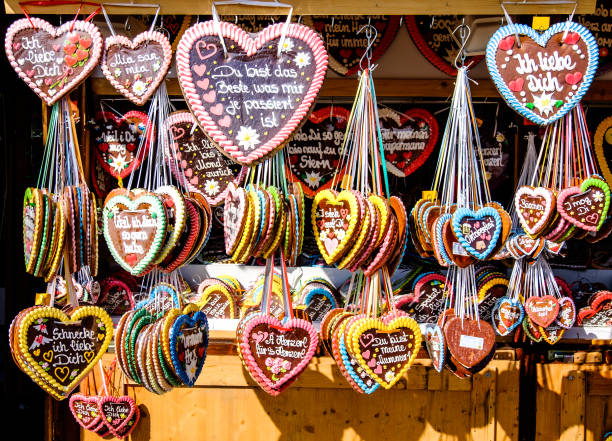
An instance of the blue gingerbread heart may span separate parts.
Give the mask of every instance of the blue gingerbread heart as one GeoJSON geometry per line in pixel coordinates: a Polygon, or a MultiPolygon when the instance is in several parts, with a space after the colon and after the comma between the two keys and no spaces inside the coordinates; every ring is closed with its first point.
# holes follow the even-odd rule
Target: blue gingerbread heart
{"type": "Polygon", "coordinates": [[[176,319],[171,328],[169,337],[170,345],[170,354],[173,365],[178,376],[187,386],[192,387],[197,379],[204,365],[209,340],[208,323],[206,315],[199,310],[192,315],[187,314],[181,315],[176,319]]]}
{"type": "Polygon", "coordinates": [[[466,208],[458,208],[452,216],[451,224],[453,232],[465,250],[471,255],[480,260],[485,260],[491,255],[497,244],[502,228],[502,220],[497,210],[491,207],[484,207],[476,211],[466,208]]]}
{"type": "Polygon", "coordinates": [[[597,42],[589,30],[577,23],[571,22],[557,23],[541,34],[528,26],[520,24],[514,24],[502,27],[495,32],[488,42],[486,52],[486,60],[489,72],[497,88],[510,107],[536,124],[545,125],[552,123],[567,114],[581,99],[589,88],[597,69],[599,54],[597,42]]]}

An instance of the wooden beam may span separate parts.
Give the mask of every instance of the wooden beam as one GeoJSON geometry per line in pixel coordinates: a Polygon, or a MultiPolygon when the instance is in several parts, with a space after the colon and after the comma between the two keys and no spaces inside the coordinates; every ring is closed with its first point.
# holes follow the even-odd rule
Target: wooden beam
{"type": "MultiPolygon", "coordinates": [[[[425,15],[446,14],[469,15],[502,15],[500,0],[379,0],[293,0],[294,15],[335,15],[346,13],[357,15],[425,15]]],[[[158,0],[161,7],[161,14],[211,14],[212,0],[158,0]]],[[[529,1],[524,4],[506,6],[510,13],[519,14],[570,14],[574,6],[572,3],[559,4],[529,1]]],[[[219,7],[220,13],[232,15],[266,15],[286,13],[286,9],[237,5],[219,7]]],[[[26,6],[30,14],[74,14],[78,6],[69,4],[48,7],[34,6],[26,6]]],[[[595,11],[596,0],[578,0],[576,14],[589,14],[595,11]]],[[[109,14],[143,14],[143,8],[121,7],[107,7],[109,14]]],[[[5,0],[6,12],[21,14],[18,0],[5,0]]],[[[151,3],[149,0],[140,3],[151,3]]]]}
{"type": "MultiPolygon", "coordinates": [[[[421,97],[447,98],[452,95],[454,84],[453,79],[444,80],[424,79],[374,79],[377,97],[408,97],[412,98],[421,97]]],[[[329,78],[324,81],[319,97],[354,97],[357,89],[357,78],[329,78]]],[[[612,101],[612,81],[594,81],[584,99],[586,101],[612,101]]],[[[472,96],[476,98],[493,97],[499,97],[500,95],[491,80],[477,80],[478,84],[470,84],[472,96]]],[[[118,93],[105,78],[93,78],[93,92],[98,95],[109,96],[118,95],[118,93]]],[[[170,78],[166,83],[169,95],[174,96],[182,95],[179,84],[175,78],[170,78]]]]}

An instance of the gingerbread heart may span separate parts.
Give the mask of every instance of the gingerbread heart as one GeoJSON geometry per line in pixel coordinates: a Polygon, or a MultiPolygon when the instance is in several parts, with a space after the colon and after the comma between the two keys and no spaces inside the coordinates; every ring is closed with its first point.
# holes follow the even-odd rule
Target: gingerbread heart
{"type": "Polygon", "coordinates": [[[170,342],[170,353],[175,372],[184,383],[190,387],[194,385],[204,365],[208,343],[208,321],[206,315],[199,310],[192,315],[185,314],[179,316],[173,324],[171,329],[169,338],[170,342]]]}
{"type": "Polygon", "coordinates": [[[231,319],[238,318],[238,309],[234,297],[228,288],[222,282],[217,282],[207,287],[202,290],[201,298],[198,303],[200,305],[200,309],[208,318],[215,319],[231,319]]]}
{"type": "Polygon", "coordinates": [[[571,297],[561,297],[558,302],[559,302],[559,310],[557,318],[555,319],[555,323],[565,329],[569,329],[575,324],[576,318],[577,313],[575,304],[571,297]]]}
{"type": "Polygon", "coordinates": [[[554,322],[558,314],[560,305],[556,297],[551,295],[541,296],[542,297],[534,296],[527,299],[524,305],[526,313],[533,322],[538,325],[545,328],[554,322]]]}
{"type": "Polygon", "coordinates": [[[235,185],[239,185],[248,170],[225,157],[217,150],[204,133],[197,125],[195,118],[189,111],[179,111],[170,114],[166,121],[166,125],[171,132],[173,149],[168,153],[168,161],[175,176],[188,190],[202,193],[207,202],[214,207],[224,202],[228,190],[228,186],[232,181],[235,185]]]}
{"type": "Polygon", "coordinates": [[[70,316],[53,307],[39,307],[27,312],[19,322],[19,327],[15,331],[18,338],[19,350],[29,369],[25,372],[32,377],[37,377],[47,384],[56,394],[64,397],[78,385],[94,366],[109,346],[113,333],[112,321],[106,312],[99,307],[87,306],[75,310],[70,316]]]}
{"type": "Polygon", "coordinates": [[[502,221],[498,211],[491,207],[483,207],[476,211],[476,212],[467,208],[459,208],[453,214],[451,222],[453,232],[465,250],[471,255],[480,260],[484,260],[488,258],[496,247],[502,228],[502,221]]]}
{"type": "Polygon", "coordinates": [[[337,261],[344,255],[352,241],[354,235],[360,231],[356,229],[359,218],[359,208],[357,198],[352,192],[344,190],[339,193],[329,190],[323,190],[316,195],[312,205],[311,218],[315,239],[321,254],[327,263],[331,265],[337,261]]]}
{"type": "Polygon", "coordinates": [[[443,332],[438,325],[427,325],[425,332],[425,340],[427,351],[432,361],[432,365],[436,371],[441,372],[444,366],[446,349],[443,332]]]}
{"type": "Polygon", "coordinates": [[[311,324],[301,319],[294,318],[283,323],[276,318],[268,315],[259,315],[250,319],[246,325],[242,334],[240,343],[242,355],[247,368],[259,383],[271,389],[278,389],[288,382],[293,380],[307,366],[315,352],[318,342],[317,332],[311,324]]]}
{"type": "Polygon", "coordinates": [[[593,144],[599,166],[600,169],[609,187],[612,185],[612,115],[602,121],[598,126],[593,137],[593,144]]]}
{"type": "Polygon", "coordinates": [[[298,24],[275,24],[261,31],[255,39],[233,23],[208,21],[196,24],[187,30],[179,42],[176,54],[177,73],[182,90],[191,111],[202,128],[221,151],[238,163],[248,165],[261,161],[282,147],[307,115],[319,91],[327,69],[327,55],[322,41],[318,35],[309,28],[298,24]],[[279,52],[278,46],[282,38],[283,46],[279,52]]]}
{"type": "Polygon", "coordinates": [[[605,220],[607,215],[610,203],[610,190],[607,184],[603,180],[595,178],[590,178],[583,181],[580,187],[572,187],[564,189],[558,196],[557,205],[557,209],[562,217],[576,226],[587,231],[596,232],[601,226],[605,220]]]}
{"type": "Polygon", "coordinates": [[[248,200],[246,191],[232,183],[228,185],[225,201],[223,220],[225,244],[226,254],[232,255],[241,240],[241,235],[248,212],[248,200]]]}
{"type": "Polygon", "coordinates": [[[98,64],[103,46],[103,42],[99,29],[91,22],[72,20],[57,28],[46,21],[35,17],[28,17],[16,21],[8,28],[5,38],[5,50],[10,63],[21,79],[42,99],[50,106],[67,94],[82,82],[98,64]]]}
{"type": "Polygon", "coordinates": [[[532,237],[536,237],[543,231],[554,212],[555,206],[555,197],[552,191],[544,187],[536,187],[522,186],[515,192],[514,202],[517,215],[521,224],[527,233],[532,237]]]}
{"type": "Polygon", "coordinates": [[[113,35],[106,38],[101,65],[101,69],[105,76],[115,89],[137,105],[143,105],[152,95],[165,77],[172,60],[172,49],[167,37],[162,33],[155,31],[147,31],[137,35],[133,40],[121,35],[113,35]]]}
{"type": "Polygon", "coordinates": [[[115,397],[113,396],[104,396],[99,398],[98,407],[101,419],[104,424],[115,437],[124,438],[128,436],[135,427],[139,419],[140,413],[138,407],[135,403],[133,398],[126,396],[115,397]]]}
{"type": "Polygon", "coordinates": [[[491,354],[495,347],[495,332],[490,324],[482,320],[477,320],[469,318],[451,317],[444,326],[444,332],[448,348],[450,352],[457,361],[467,368],[472,368],[480,363],[491,354]]]}
{"type": "Polygon", "coordinates": [[[502,27],[495,32],[487,44],[486,59],[490,74],[501,95],[512,108],[536,124],[547,125],[557,120],[569,112],[581,99],[588,89],[596,72],[598,61],[598,45],[592,34],[582,25],[571,22],[561,22],[555,24],[541,34],[526,25],[514,24],[502,27]]]}
{"type": "Polygon", "coordinates": [[[507,297],[503,297],[497,302],[496,311],[502,324],[509,334],[510,332],[520,325],[524,317],[524,307],[520,302],[507,297]]]}
{"type": "Polygon", "coordinates": [[[95,147],[94,151],[96,159],[105,171],[116,178],[124,178],[139,168],[142,162],[148,153],[151,142],[155,137],[155,131],[146,114],[139,111],[129,111],[119,118],[114,112],[97,112],[94,124],[91,129],[95,147]]]}
{"type": "Polygon", "coordinates": [[[317,191],[330,188],[334,182],[341,182],[345,170],[340,168],[340,152],[344,138],[344,133],[351,109],[336,105],[319,108],[311,113],[305,123],[293,136],[287,144],[288,159],[285,164],[288,176],[299,183],[305,195],[312,198],[316,195],[317,191]]]}
{"type": "Polygon", "coordinates": [[[378,110],[381,134],[384,148],[387,171],[397,177],[404,178],[411,174],[423,165],[431,154],[437,141],[439,128],[435,118],[427,109],[413,108],[400,112],[388,107],[383,107],[378,110]]]}
{"type": "Polygon", "coordinates": [[[421,345],[421,334],[419,326],[413,319],[405,316],[397,316],[386,323],[379,318],[363,318],[354,322],[349,333],[352,337],[348,344],[352,346],[354,355],[361,366],[367,373],[386,389],[390,389],[403,375],[410,367],[416,357],[421,345]]]}
{"type": "Polygon", "coordinates": [[[582,308],[579,312],[577,319],[577,324],[580,326],[612,326],[612,292],[606,291],[598,291],[593,297],[589,306],[582,308]]]}
{"type": "Polygon", "coordinates": [[[100,414],[98,408],[98,402],[100,397],[96,396],[87,396],[80,394],[74,394],[70,397],[69,404],[70,410],[78,424],[85,429],[90,430],[97,426],[100,421],[100,414]]]}
{"type": "Polygon", "coordinates": [[[102,214],[102,222],[104,235],[108,248],[118,264],[133,275],[138,275],[144,272],[154,261],[162,247],[166,231],[166,213],[160,198],[147,192],[137,193],[128,192],[124,194],[120,194],[107,199],[102,214]]]}

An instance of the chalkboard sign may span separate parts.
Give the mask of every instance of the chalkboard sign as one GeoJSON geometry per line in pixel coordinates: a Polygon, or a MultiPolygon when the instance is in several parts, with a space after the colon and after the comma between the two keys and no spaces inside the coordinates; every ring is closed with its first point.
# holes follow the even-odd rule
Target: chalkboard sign
{"type": "Polygon", "coordinates": [[[342,15],[332,17],[328,16],[309,16],[304,19],[306,24],[320,33],[324,41],[329,57],[329,65],[333,70],[342,75],[349,76],[359,71],[360,67],[359,63],[368,45],[368,40],[365,32],[357,32],[369,23],[377,29],[376,39],[373,45],[371,62],[373,63],[381,57],[394,39],[399,28],[400,16],[364,16],[342,15]]]}
{"type": "MultiPolygon", "coordinates": [[[[455,68],[454,61],[458,52],[459,46],[455,41],[452,34],[453,30],[462,23],[462,17],[450,16],[406,16],[405,21],[410,35],[413,41],[419,50],[431,64],[443,72],[452,76],[456,76],[457,72],[455,68]]],[[[482,56],[468,57],[465,60],[465,66],[473,66],[482,60],[482,56]]]]}
{"type": "Polygon", "coordinates": [[[612,67],[612,8],[610,2],[601,0],[596,3],[595,14],[581,15],[576,16],[572,20],[583,25],[593,34],[599,47],[599,63],[597,75],[600,75],[609,71],[612,67]]]}

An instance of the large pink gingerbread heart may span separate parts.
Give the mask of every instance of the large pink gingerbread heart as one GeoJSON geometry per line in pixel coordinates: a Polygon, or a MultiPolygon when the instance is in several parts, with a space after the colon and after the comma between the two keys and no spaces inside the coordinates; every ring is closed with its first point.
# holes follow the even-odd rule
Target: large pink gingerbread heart
{"type": "Polygon", "coordinates": [[[261,31],[254,39],[241,28],[231,23],[221,22],[217,27],[213,21],[196,24],[187,30],[179,42],[176,55],[177,73],[184,97],[198,122],[222,153],[244,166],[262,161],[282,147],[307,115],[321,87],[327,67],[327,54],[321,38],[308,27],[297,24],[275,24],[261,31]],[[277,49],[283,38],[281,50],[277,49]]]}
{"type": "Polygon", "coordinates": [[[300,374],[308,364],[314,354],[318,344],[317,332],[311,323],[301,319],[294,318],[284,323],[271,315],[260,315],[250,319],[246,325],[239,343],[245,364],[253,377],[265,389],[278,389],[284,384],[292,380],[300,374]],[[268,335],[264,340],[259,338],[263,333],[268,335]]]}
{"type": "Polygon", "coordinates": [[[15,21],[7,31],[5,39],[5,50],[10,63],[19,76],[47,105],[51,105],[67,94],[83,81],[95,68],[100,59],[103,43],[99,29],[90,22],[80,21],[69,21],[57,28],[42,19],[31,17],[15,21]]]}

